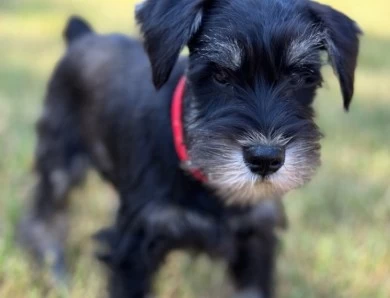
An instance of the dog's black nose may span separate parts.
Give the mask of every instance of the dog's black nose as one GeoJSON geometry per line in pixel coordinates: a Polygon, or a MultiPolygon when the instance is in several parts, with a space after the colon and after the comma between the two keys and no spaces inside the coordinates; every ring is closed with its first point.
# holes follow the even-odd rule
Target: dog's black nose
{"type": "Polygon", "coordinates": [[[254,146],[244,147],[243,152],[245,161],[252,172],[257,174],[263,176],[269,175],[276,172],[283,166],[285,158],[285,151],[282,147],[276,146],[258,145],[260,146],[254,146]]]}

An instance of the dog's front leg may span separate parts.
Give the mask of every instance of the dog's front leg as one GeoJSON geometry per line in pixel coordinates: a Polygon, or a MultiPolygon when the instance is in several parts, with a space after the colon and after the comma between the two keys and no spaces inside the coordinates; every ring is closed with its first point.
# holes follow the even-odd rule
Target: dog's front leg
{"type": "Polygon", "coordinates": [[[257,230],[256,232],[238,233],[236,237],[236,254],[234,259],[230,262],[229,267],[231,275],[237,287],[237,292],[234,298],[269,298],[273,297],[273,280],[275,261],[275,251],[277,240],[273,230],[271,227],[267,227],[262,230],[257,230]]]}
{"type": "Polygon", "coordinates": [[[111,254],[108,258],[112,273],[109,288],[111,297],[142,298],[149,294],[153,276],[166,256],[172,249],[189,248],[218,252],[218,235],[222,234],[218,227],[213,220],[188,210],[173,206],[168,204],[150,204],[135,214],[126,210],[121,211],[112,237],[111,254]]]}

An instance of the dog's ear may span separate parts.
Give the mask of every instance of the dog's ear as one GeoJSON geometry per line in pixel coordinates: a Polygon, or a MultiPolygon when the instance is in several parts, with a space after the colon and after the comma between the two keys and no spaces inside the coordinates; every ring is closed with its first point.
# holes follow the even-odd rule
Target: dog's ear
{"type": "Polygon", "coordinates": [[[309,8],[316,24],[318,25],[324,34],[324,47],[328,53],[331,64],[339,80],[344,102],[344,107],[347,111],[353,96],[354,88],[355,69],[357,64],[357,58],[359,50],[359,36],[362,32],[356,23],[351,19],[342,13],[334,9],[329,6],[310,1],[309,4],[309,8]]]}
{"type": "Polygon", "coordinates": [[[181,51],[191,38],[197,31],[201,25],[203,10],[202,11],[204,0],[146,0],[136,8],[136,19],[140,25],[144,40],[145,49],[149,57],[151,64],[154,84],[157,89],[161,88],[167,81],[181,51]]]}

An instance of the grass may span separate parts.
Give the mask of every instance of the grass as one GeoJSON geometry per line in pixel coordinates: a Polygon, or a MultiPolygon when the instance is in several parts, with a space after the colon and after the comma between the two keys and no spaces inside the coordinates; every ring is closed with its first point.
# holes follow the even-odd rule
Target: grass
{"type": "MultiPolygon", "coordinates": [[[[291,193],[285,201],[290,223],[289,233],[281,233],[283,245],[279,262],[279,298],[332,298],[336,297],[381,298],[390,297],[390,243],[389,239],[390,217],[390,46],[390,2],[386,0],[359,1],[355,0],[324,0],[341,9],[356,19],[366,33],[363,39],[356,84],[356,93],[350,114],[343,113],[337,82],[329,69],[325,69],[327,82],[316,103],[320,125],[326,136],[323,142],[323,166],[314,180],[305,188],[291,193]]],[[[97,176],[92,174],[85,189],[73,194],[72,231],[69,247],[69,255],[73,277],[72,286],[68,293],[59,293],[50,287],[47,277],[35,270],[15,242],[15,225],[25,205],[33,180],[31,173],[35,140],[34,125],[39,113],[47,79],[63,49],[60,34],[67,16],[72,13],[84,15],[101,32],[120,31],[133,34],[137,33],[133,18],[134,1],[51,0],[1,0],[0,5],[0,207],[0,297],[30,298],[41,297],[101,297],[104,292],[104,271],[92,257],[94,248],[90,236],[95,230],[107,223],[114,208],[113,190],[99,183],[97,176]]],[[[223,265],[211,263],[205,256],[194,261],[190,256],[178,253],[171,256],[156,285],[162,298],[225,297],[230,290],[223,265]]]]}

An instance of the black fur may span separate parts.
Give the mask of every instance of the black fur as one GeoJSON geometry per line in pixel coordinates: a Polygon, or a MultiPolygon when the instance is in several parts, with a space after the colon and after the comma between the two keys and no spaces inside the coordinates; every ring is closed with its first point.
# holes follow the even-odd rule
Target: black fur
{"type": "Polygon", "coordinates": [[[329,7],[304,0],[195,0],[148,0],[137,9],[137,19],[140,25],[148,58],[140,42],[121,35],[97,35],[81,19],[71,19],[64,34],[69,48],[58,65],[49,84],[44,111],[37,128],[38,140],[36,159],[37,185],[34,194],[33,207],[25,218],[23,234],[27,244],[43,260],[48,253],[56,252],[52,269],[60,278],[63,273],[63,253],[68,195],[73,186],[81,183],[88,165],[94,167],[118,192],[120,205],[114,226],[97,238],[106,240],[110,249],[101,257],[111,269],[109,292],[112,297],[144,297],[150,292],[153,275],[172,249],[189,249],[203,252],[226,260],[238,291],[250,297],[272,297],[276,242],[275,227],[282,225],[283,213],[279,201],[284,193],[309,181],[319,164],[319,132],[311,105],[317,89],[321,84],[321,51],[326,50],[339,77],[346,109],[349,105],[353,92],[353,76],[356,64],[359,31],[353,21],[329,7]],[[195,180],[181,166],[174,148],[170,114],[172,95],[179,79],[184,73],[187,78],[184,105],[185,138],[193,166],[201,169],[208,179],[205,184],[195,180]],[[286,153],[285,165],[273,175],[259,176],[249,170],[241,154],[247,146],[281,146],[286,153]],[[177,60],[181,49],[188,44],[190,57],[177,60]]]}
{"type": "Polygon", "coordinates": [[[86,21],[81,18],[77,16],[74,16],[69,19],[68,24],[65,29],[63,34],[65,40],[68,45],[74,41],[75,40],[83,36],[84,35],[92,32],[92,30],[90,26],[86,21]]]}
{"type": "Polygon", "coordinates": [[[331,62],[339,78],[344,101],[344,108],[348,110],[354,91],[354,82],[355,70],[357,63],[357,59],[359,47],[359,42],[358,37],[362,32],[355,22],[353,22],[350,18],[326,5],[322,5],[315,2],[311,2],[311,11],[316,21],[327,34],[327,37],[324,42],[324,46],[327,50],[329,54],[331,62]]]}

